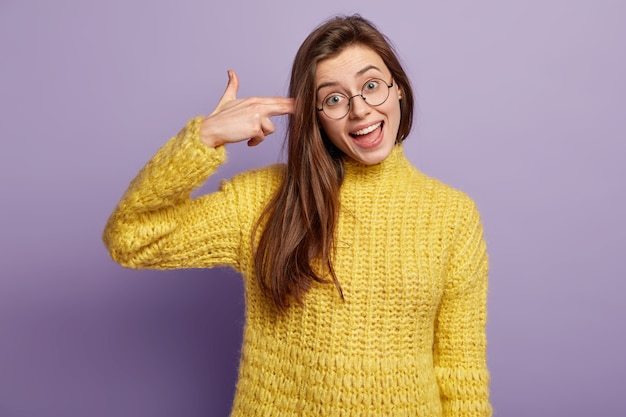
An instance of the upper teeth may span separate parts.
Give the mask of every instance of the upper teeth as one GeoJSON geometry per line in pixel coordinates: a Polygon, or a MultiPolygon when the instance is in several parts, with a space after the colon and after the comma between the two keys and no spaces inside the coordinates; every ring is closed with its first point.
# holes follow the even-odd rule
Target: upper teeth
{"type": "Polygon", "coordinates": [[[364,135],[369,133],[377,129],[381,124],[381,122],[380,122],[363,129],[362,129],[358,131],[354,132],[354,135],[364,135]]]}

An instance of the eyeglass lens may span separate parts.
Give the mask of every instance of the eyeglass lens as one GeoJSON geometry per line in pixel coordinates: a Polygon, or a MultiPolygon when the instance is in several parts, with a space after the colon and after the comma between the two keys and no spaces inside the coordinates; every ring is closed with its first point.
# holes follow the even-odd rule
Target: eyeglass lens
{"type": "Polygon", "coordinates": [[[322,103],[322,109],[317,109],[323,111],[329,118],[338,119],[342,118],[349,113],[350,104],[353,99],[360,96],[369,106],[378,106],[384,103],[387,99],[389,95],[389,89],[393,86],[388,84],[383,79],[374,78],[365,82],[359,94],[349,97],[341,93],[332,93],[326,96],[322,103]]]}

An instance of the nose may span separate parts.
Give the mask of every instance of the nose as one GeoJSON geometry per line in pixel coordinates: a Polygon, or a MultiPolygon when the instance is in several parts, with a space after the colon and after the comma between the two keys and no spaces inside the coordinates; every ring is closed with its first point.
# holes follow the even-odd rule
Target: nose
{"type": "Polygon", "coordinates": [[[370,110],[370,108],[362,94],[358,94],[353,96],[349,100],[349,113],[351,118],[361,118],[368,114],[370,110]]]}

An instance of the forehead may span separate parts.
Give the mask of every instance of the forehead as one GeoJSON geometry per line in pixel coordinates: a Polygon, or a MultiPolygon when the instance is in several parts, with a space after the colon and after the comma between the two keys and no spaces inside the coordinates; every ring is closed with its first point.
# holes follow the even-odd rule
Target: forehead
{"type": "Polygon", "coordinates": [[[328,83],[339,83],[348,82],[362,75],[362,71],[367,68],[375,67],[379,70],[374,69],[368,70],[377,73],[388,74],[389,70],[380,56],[374,50],[362,45],[355,45],[346,48],[336,56],[320,61],[317,66],[316,71],[316,85],[328,83]]]}

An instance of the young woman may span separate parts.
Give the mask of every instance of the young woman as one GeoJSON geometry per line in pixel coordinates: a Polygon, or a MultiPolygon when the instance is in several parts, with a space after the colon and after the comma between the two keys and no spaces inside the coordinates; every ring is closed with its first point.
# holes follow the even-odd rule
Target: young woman
{"type": "Polygon", "coordinates": [[[313,31],[302,44],[294,60],[288,98],[237,98],[238,78],[231,70],[225,93],[210,116],[194,118],[154,156],[134,180],[105,227],[104,240],[114,260],[130,268],[205,268],[225,264],[239,271],[245,280],[246,323],[233,416],[491,416],[485,350],[487,258],[479,215],[468,196],[420,173],[404,156],[401,143],[411,131],[413,98],[410,82],[389,42],[371,23],[358,16],[332,18],[313,31]],[[275,130],[270,116],[289,114],[287,163],[240,174],[212,194],[191,200],[190,195],[225,159],[225,144],[246,140],[255,146],[275,130]]]}

